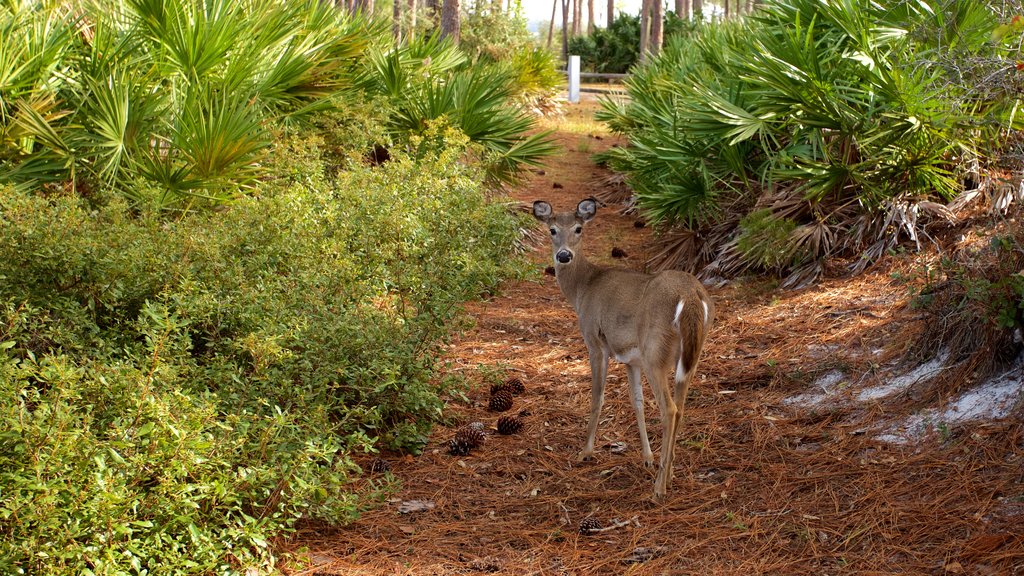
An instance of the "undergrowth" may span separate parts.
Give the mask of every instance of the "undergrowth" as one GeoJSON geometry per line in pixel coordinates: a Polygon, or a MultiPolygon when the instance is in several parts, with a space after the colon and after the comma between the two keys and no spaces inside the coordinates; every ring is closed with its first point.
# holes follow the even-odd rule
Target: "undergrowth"
{"type": "Polygon", "coordinates": [[[303,517],[344,523],[389,489],[384,483],[355,484],[354,453],[389,448],[417,451],[442,410],[444,394],[459,382],[436,378],[438,351],[458,316],[461,302],[492,290],[503,276],[516,272],[513,261],[516,215],[485,198],[480,171],[464,164],[468,140],[439,123],[427,131],[435,152],[411,157],[396,149],[390,161],[374,169],[353,164],[334,180],[322,160],[324,141],[310,137],[286,139],[271,153],[275,178],[263,181],[254,193],[219,210],[175,214],[131,206],[118,193],[98,194],[88,200],[66,193],[34,194],[9,186],[0,188],[0,572],[38,574],[239,573],[252,566],[267,572],[276,564],[270,541],[303,517]]]}

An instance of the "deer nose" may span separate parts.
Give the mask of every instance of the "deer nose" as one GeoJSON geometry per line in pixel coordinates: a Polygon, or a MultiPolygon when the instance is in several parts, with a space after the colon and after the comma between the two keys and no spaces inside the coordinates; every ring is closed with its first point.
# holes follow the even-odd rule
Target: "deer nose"
{"type": "Polygon", "coordinates": [[[557,252],[555,256],[557,261],[560,263],[565,264],[569,263],[573,259],[573,254],[568,250],[563,249],[557,252]]]}

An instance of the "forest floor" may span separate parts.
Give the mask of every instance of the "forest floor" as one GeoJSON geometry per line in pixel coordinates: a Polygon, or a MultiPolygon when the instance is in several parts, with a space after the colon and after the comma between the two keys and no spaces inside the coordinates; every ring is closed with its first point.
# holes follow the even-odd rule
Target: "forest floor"
{"type": "MultiPolygon", "coordinates": [[[[909,370],[903,359],[917,333],[928,328],[910,304],[912,281],[924,255],[896,255],[858,277],[828,277],[812,288],[783,292],[771,278],[738,279],[711,290],[718,312],[688,403],[676,453],[675,476],[665,503],[651,504],[653,477],[641,464],[638,438],[622,365],[612,361],[594,461],[578,463],[575,457],[583,444],[590,397],[589,365],[575,316],[552,276],[542,273],[552,257],[542,234],[528,253],[538,272],[528,280],[507,282],[496,297],[467,306],[474,325],[454,340],[447,352],[450,368],[476,383],[466,397],[449,401],[450,426],[437,426],[422,455],[385,455],[401,487],[389,501],[344,528],[305,524],[285,547],[294,554],[290,575],[609,574],[1024,574],[1024,427],[1020,419],[1019,379],[1004,404],[1013,404],[1009,417],[944,421],[894,376],[909,370]],[[509,414],[525,413],[526,428],[511,437],[491,433],[483,446],[465,457],[450,456],[445,446],[458,427],[478,420],[493,431],[498,415],[487,411],[490,383],[515,376],[526,384],[509,414]],[[589,535],[579,534],[580,521],[593,517],[610,529],[589,535]],[[885,435],[914,417],[913,429],[897,441],[885,435]]],[[[540,198],[565,211],[596,192],[610,174],[590,161],[590,155],[617,143],[592,117],[596,105],[585,102],[551,125],[565,150],[510,193],[525,206],[540,198]]],[[[639,269],[652,254],[652,232],[616,206],[606,206],[587,228],[584,251],[593,262],[639,269]],[[613,247],[626,257],[611,258],[613,247]]],[[[660,437],[657,406],[645,384],[648,426],[656,454],[660,437]]]]}

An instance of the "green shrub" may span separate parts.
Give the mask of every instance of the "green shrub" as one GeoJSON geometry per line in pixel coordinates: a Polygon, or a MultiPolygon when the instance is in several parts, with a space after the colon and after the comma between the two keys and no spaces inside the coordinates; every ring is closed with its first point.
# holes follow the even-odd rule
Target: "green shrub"
{"type": "MultiPolygon", "coordinates": [[[[639,60],[640,30],[640,16],[620,13],[608,28],[596,28],[590,35],[573,37],[569,41],[569,53],[581,56],[581,68],[585,71],[607,73],[627,73],[639,60]]],[[[663,28],[665,42],[670,43],[675,39],[691,35],[701,24],[701,20],[681,19],[672,11],[665,13],[663,28]]]]}
{"type": "Polygon", "coordinates": [[[443,407],[443,396],[456,382],[435,379],[438,352],[463,301],[491,290],[510,267],[518,219],[503,206],[486,202],[479,172],[460,163],[467,141],[457,133],[440,128],[427,134],[438,153],[411,157],[396,151],[391,162],[376,168],[356,167],[333,182],[319,160],[323,143],[315,139],[287,140],[270,156],[280,177],[220,211],[191,212],[170,220],[165,214],[133,210],[118,196],[94,198],[90,204],[73,195],[41,195],[0,187],[0,541],[0,571],[7,573],[238,573],[250,566],[271,567],[275,561],[269,542],[304,516],[340,522],[353,518],[385,486],[354,483],[353,452],[386,448],[417,450],[443,407]]]}
{"type": "Polygon", "coordinates": [[[988,40],[996,19],[982,4],[962,2],[921,4],[856,2],[830,3],[802,0],[795,2],[769,1],[746,21],[700,26],[692,36],[677,36],[651,64],[636,69],[627,85],[631,99],[624,103],[606,101],[601,118],[630,138],[630,147],[610,150],[603,158],[626,175],[646,216],[659,223],[696,228],[705,245],[690,253],[702,256],[678,264],[693,268],[712,260],[716,265],[707,274],[733,273],[745,267],[742,252],[731,249],[741,231],[738,217],[757,206],[768,206],[775,215],[799,226],[790,234],[792,259],[785,286],[804,285],[822,271],[822,260],[835,254],[854,258],[853,271],[862,270],[903,238],[917,241],[924,218],[917,218],[962,190],[957,175],[970,172],[994,141],[1006,141],[999,131],[1015,124],[1015,98],[1009,88],[981,93],[956,75],[956,63],[996,57],[1006,70],[1011,53],[988,40]],[[929,65],[934,61],[949,63],[947,67],[929,65]]]}
{"type": "Polygon", "coordinates": [[[561,72],[557,68],[556,56],[550,51],[540,48],[525,46],[512,53],[508,61],[511,70],[514,94],[515,99],[530,102],[552,98],[557,91],[561,89],[565,82],[561,72]]]}
{"type": "Polygon", "coordinates": [[[947,358],[944,368],[934,381],[947,392],[961,388],[965,381],[981,381],[1017,362],[1022,352],[1022,334],[1024,330],[1024,276],[1020,273],[1024,262],[1024,232],[1014,219],[995,224],[993,228],[944,255],[938,262],[923,266],[920,272],[909,277],[913,297],[912,304],[924,317],[927,328],[915,337],[909,351],[916,358],[932,358],[938,355],[947,358]]]}
{"type": "Polygon", "coordinates": [[[528,22],[523,12],[520,0],[516,0],[510,10],[504,11],[491,9],[482,3],[478,5],[472,10],[463,13],[460,32],[460,46],[474,61],[481,60],[492,63],[505,61],[515,53],[534,46],[533,36],[528,27],[528,22]]]}
{"type": "Polygon", "coordinates": [[[139,203],[179,209],[226,202],[253,188],[262,171],[273,128],[309,118],[312,113],[330,108],[350,82],[357,60],[384,29],[378,24],[351,19],[328,3],[267,0],[245,3],[220,0],[208,3],[103,0],[81,4],[79,13],[70,16],[64,7],[39,2],[0,7],[0,47],[4,68],[14,71],[2,90],[5,103],[0,114],[0,179],[30,187],[37,182],[63,182],[83,189],[114,188],[139,203]],[[88,22],[88,32],[78,33],[78,18],[88,22]]]}
{"type": "Polygon", "coordinates": [[[386,97],[392,105],[386,127],[396,144],[408,146],[410,137],[418,139],[439,123],[451,125],[466,136],[475,147],[485,168],[489,185],[514,181],[526,166],[534,166],[556,149],[547,132],[529,134],[536,122],[514,99],[516,92],[515,76],[507,66],[477,63],[470,66],[466,56],[448,42],[432,37],[413,41],[401,47],[371,52],[357,86],[370,97],[386,97]]]}
{"type": "Polygon", "coordinates": [[[581,56],[581,68],[587,71],[609,73],[626,73],[639,59],[640,29],[639,16],[620,13],[608,28],[596,28],[591,35],[572,37],[569,42],[569,53],[581,56]]]}
{"type": "Polygon", "coordinates": [[[740,221],[737,246],[743,256],[751,265],[770,270],[781,269],[790,264],[794,257],[792,253],[793,248],[790,237],[797,225],[791,220],[775,217],[770,210],[764,209],[749,213],[740,221]]]}

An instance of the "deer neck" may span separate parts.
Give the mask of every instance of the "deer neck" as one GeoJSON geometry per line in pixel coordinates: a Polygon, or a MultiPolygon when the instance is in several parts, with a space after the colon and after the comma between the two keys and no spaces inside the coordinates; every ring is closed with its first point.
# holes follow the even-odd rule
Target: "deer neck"
{"type": "Polygon", "coordinates": [[[556,266],[556,278],[561,290],[566,298],[578,312],[580,305],[580,300],[587,287],[591,284],[593,279],[600,271],[600,267],[590,262],[578,252],[570,263],[556,266]]]}

